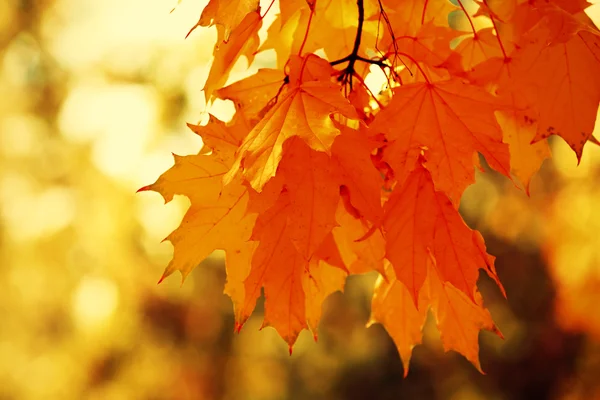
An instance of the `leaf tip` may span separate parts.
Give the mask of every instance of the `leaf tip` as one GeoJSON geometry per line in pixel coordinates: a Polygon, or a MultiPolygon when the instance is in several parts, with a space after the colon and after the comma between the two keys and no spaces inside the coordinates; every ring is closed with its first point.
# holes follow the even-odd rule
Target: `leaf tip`
{"type": "Polygon", "coordinates": [[[524,184],[524,190],[528,198],[531,198],[530,186],[530,182],[528,182],[524,184]]]}
{"type": "Polygon", "coordinates": [[[157,285],[161,284],[166,278],[169,275],[165,273],[163,273],[163,274],[160,278],[157,283],[157,285]]]}
{"type": "Polygon", "coordinates": [[[152,190],[152,186],[154,185],[147,185],[145,186],[144,186],[140,188],[136,191],[136,193],[145,192],[143,191],[148,191],[152,190]]]}
{"type": "Polygon", "coordinates": [[[497,335],[500,339],[505,340],[505,338],[504,336],[497,326],[494,324],[491,330],[493,333],[497,335]]]}
{"type": "Polygon", "coordinates": [[[365,325],[366,328],[369,328],[377,322],[373,315],[371,315],[369,319],[365,325]]]}
{"type": "Polygon", "coordinates": [[[185,270],[180,270],[181,274],[181,281],[180,288],[182,288],[189,273],[189,271],[185,272],[183,271],[185,270]]]}
{"type": "Polygon", "coordinates": [[[407,378],[409,371],[409,363],[407,362],[403,362],[403,378],[407,378]]]}
{"type": "Polygon", "coordinates": [[[237,321],[235,321],[234,326],[234,333],[239,334],[244,324],[244,323],[237,321]]]}
{"type": "Polygon", "coordinates": [[[194,30],[195,31],[200,25],[199,23],[198,23],[189,30],[185,37],[186,40],[194,30]]]}

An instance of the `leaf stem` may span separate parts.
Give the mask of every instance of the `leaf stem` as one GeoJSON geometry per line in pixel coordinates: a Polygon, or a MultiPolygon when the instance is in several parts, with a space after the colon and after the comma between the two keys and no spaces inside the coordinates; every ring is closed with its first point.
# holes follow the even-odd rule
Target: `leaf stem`
{"type": "Polygon", "coordinates": [[[259,18],[263,19],[267,15],[269,11],[272,7],[275,1],[276,0],[272,0],[270,4],[263,15],[259,18]]]}
{"type": "Polygon", "coordinates": [[[475,38],[477,38],[478,35],[470,16],[466,10],[461,0],[457,0],[461,8],[468,20],[472,30],[475,38]]]}
{"type": "MultiPolygon", "coordinates": [[[[505,50],[504,46],[500,37],[499,31],[497,27],[495,19],[492,14],[491,10],[490,9],[489,16],[495,31],[497,40],[505,60],[509,59],[505,50]]],[[[489,7],[487,3],[487,0],[483,0],[484,5],[489,9],[489,7]]]]}
{"type": "MultiPolygon", "coordinates": [[[[431,82],[418,62],[410,55],[406,53],[402,52],[398,52],[394,54],[397,56],[405,56],[415,64],[418,70],[422,73],[425,80],[428,84],[431,84],[431,82]]],[[[405,63],[403,61],[403,63],[406,67],[412,76],[413,74],[405,63]]]]}
{"type": "Polygon", "coordinates": [[[429,0],[425,0],[425,1],[422,12],[421,19],[421,25],[424,25],[425,23],[425,17],[429,0]]]}
{"type": "Polygon", "coordinates": [[[309,17],[305,34],[301,45],[298,52],[298,56],[302,56],[303,49],[307,41],[308,36],[310,31],[312,20],[314,13],[314,9],[312,6],[310,9],[310,13],[309,17]]]}

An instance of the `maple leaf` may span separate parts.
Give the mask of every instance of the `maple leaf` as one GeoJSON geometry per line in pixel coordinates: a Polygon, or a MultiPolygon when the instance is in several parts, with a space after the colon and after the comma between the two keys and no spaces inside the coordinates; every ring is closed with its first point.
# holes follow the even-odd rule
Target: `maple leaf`
{"type": "MultiPolygon", "coordinates": [[[[293,225],[290,220],[294,213],[289,192],[282,192],[274,206],[258,217],[251,238],[259,242],[252,259],[250,272],[244,282],[244,301],[239,314],[239,327],[247,319],[254,309],[263,287],[265,294],[265,318],[262,327],[273,326],[290,346],[290,351],[300,332],[308,326],[308,320],[315,336],[322,303],[329,294],[343,288],[343,278],[322,276],[327,267],[318,262],[332,261],[329,255],[332,239],[322,241],[324,257],[320,254],[312,260],[306,260],[293,243],[293,225]],[[306,292],[310,293],[310,298],[306,297],[306,292]]],[[[333,263],[339,265],[338,269],[344,273],[344,269],[334,259],[333,263]]]]}
{"type": "Polygon", "coordinates": [[[503,336],[493,321],[489,312],[483,305],[483,300],[481,295],[475,288],[472,296],[468,296],[448,283],[443,281],[440,272],[433,266],[428,275],[431,307],[435,315],[442,342],[445,350],[456,350],[465,356],[478,370],[482,372],[479,360],[479,348],[478,335],[480,330],[484,329],[492,332],[502,338],[503,336]]]}
{"type": "Polygon", "coordinates": [[[329,234],[325,239],[322,245],[317,252],[317,257],[309,263],[309,272],[303,275],[303,288],[306,295],[306,314],[307,324],[312,332],[315,340],[317,340],[317,329],[322,313],[322,307],[324,302],[329,295],[338,291],[343,291],[348,271],[344,262],[341,257],[336,243],[334,240],[333,235],[329,234]]]}
{"type": "Polygon", "coordinates": [[[239,150],[236,163],[226,177],[226,182],[230,182],[239,170],[256,190],[260,190],[269,179],[274,176],[282,156],[283,144],[290,137],[297,136],[301,138],[314,150],[330,153],[334,138],[341,132],[334,125],[330,117],[334,113],[339,113],[348,118],[357,119],[358,115],[353,107],[341,94],[338,86],[330,82],[316,81],[310,81],[289,89],[288,93],[274,106],[246,137],[239,150]]]}
{"type": "Polygon", "coordinates": [[[237,27],[232,31],[227,42],[224,41],[226,36],[223,28],[218,27],[218,37],[213,54],[214,58],[204,88],[205,96],[207,101],[211,98],[213,91],[222,87],[228,79],[229,74],[235,63],[242,56],[246,56],[248,60],[248,64],[252,62],[259,45],[259,41],[258,32],[262,25],[262,18],[258,12],[252,12],[247,14],[237,27]]]}
{"type": "MultiPolygon", "coordinates": [[[[382,0],[382,4],[387,12],[392,30],[396,37],[403,36],[415,36],[422,26],[429,23],[439,26],[448,26],[448,14],[453,11],[458,9],[456,5],[447,0],[382,0]]],[[[387,48],[387,42],[383,42],[387,48]]]]}
{"type": "Polygon", "coordinates": [[[418,300],[419,304],[418,309],[407,288],[395,278],[392,267],[386,266],[386,278],[380,277],[376,283],[372,303],[372,311],[368,326],[380,322],[391,336],[399,352],[404,366],[404,376],[407,376],[413,348],[422,342],[422,330],[430,307],[435,317],[445,351],[454,350],[464,355],[482,373],[478,355],[479,349],[478,337],[481,330],[488,330],[502,337],[501,333],[494,323],[488,310],[484,307],[481,294],[476,290],[471,298],[448,283],[443,283],[433,262],[428,261],[427,288],[421,292],[418,300]]]}
{"type": "Polygon", "coordinates": [[[523,86],[515,83],[515,77],[519,73],[515,72],[513,60],[509,58],[507,59],[497,57],[489,59],[476,67],[470,75],[471,80],[487,87],[505,103],[511,106],[508,110],[496,111],[496,118],[503,131],[503,139],[510,147],[510,157],[511,171],[521,182],[528,194],[531,179],[541,166],[543,161],[551,156],[548,142],[544,139],[533,142],[537,131],[538,122],[530,117],[535,111],[535,105],[527,101],[526,96],[523,92],[523,86]]]}
{"type": "Polygon", "coordinates": [[[527,116],[538,124],[535,141],[554,135],[561,136],[575,152],[579,161],[585,144],[589,140],[592,134],[600,101],[600,50],[600,34],[590,30],[565,12],[552,12],[553,20],[549,19],[542,20],[541,25],[526,36],[527,46],[515,53],[515,69],[519,75],[517,79],[530,100],[536,107],[538,113],[531,113],[527,116]],[[556,24],[567,31],[562,30],[556,31],[556,24]]]}
{"type": "Polygon", "coordinates": [[[218,24],[222,26],[224,30],[223,37],[223,41],[229,41],[231,31],[239,26],[246,15],[254,11],[258,13],[260,0],[210,0],[209,4],[205,7],[198,22],[190,31],[188,35],[198,27],[203,26],[211,26],[214,24],[218,24]]]}
{"type": "MultiPolygon", "coordinates": [[[[395,46],[399,53],[407,54],[414,60],[422,62],[430,66],[437,66],[441,64],[450,56],[451,52],[449,42],[453,41],[460,33],[448,27],[437,26],[430,22],[422,25],[414,36],[405,35],[396,39],[395,46]]],[[[393,45],[388,51],[394,49],[393,45]]]]}
{"type": "Polygon", "coordinates": [[[375,142],[370,142],[364,133],[345,127],[341,127],[341,133],[334,141],[331,152],[335,171],[339,176],[339,184],[347,188],[350,203],[362,216],[375,225],[379,225],[382,216],[381,197],[380,189],[383,182],[371,159],[371,153],[375,146],[375,142]]]}
{"type": "Polygon", "coordinates": [[[472,296],[479,274],[479,269],[483,268],[494,278],[493,259],[485,251],[481,237],[470,230],[445,194],[436,190],[430,173],[419,164],[402,184],[396,187],[384,208],[385,212],[383,225],[386,237],[386,258],[392,263],[397,279],[405,284],[416,305],[419,297],[419,293],[427,274],[427,264],[430,256],[436,260],[437,269],[443,282],[448,282],[468,296],[472,296]]]}
{"type": "Polygon", "coordinates": [[[276,204],[257,219],[251,239],[260,242],[252,258],[251,271],[244,282],[245,292],[245,300],[242,313],[242,321],[246,320],[255,308],[256,300],[260,295],[263,287],[265,292],[265,317],[263,326],[273,326],[291,347],[302,329],[307,328],[305,306],[305,295],[302,285],[302,275],[308,267],[308,263],[296,249],[289,235],[287,219],[290,209],[291,202],[287,193],[283,193],[276,204]]]}
{"type": "MultiPolygon", "coordinates": [[[[572,14],[575,14],[582,11],[591,5],[590,1],[584,0],[550,0],[551,3],[572,14]]],[[[548,1],[542,0],[534,0],[529,3],[533,7],[542,7],[547,6],[548,1]]]]}
{"type": "Polygon", "coordinates": [[[386,150],[385,160],[395,169],[397,179],[401,181],[414,169],[421,152],[425,151],[426,165],[431,172],[437,188],[449,194],[454,203],[458,204],[464,189],[474,181],[474,171],[473,156],[476,152],[483,154],[491,167],[510,177],[509,154],[508,147],[502,140],[502,133],[493,112],[506,107],[479,87],[466,84],[457,79],[451,80],[433,83],[416,83],[403,86],[394,90],[394,97],[388,107],[379,113],[370,127],[373,132],[385,133],[390,143],[386,150]]]}
{"type": "Polygon", "coordinates": [[[467,70],[473,69],[476,65],[493,57],[498,57],[502,55],[502,52],[499,46],[497,38],[494,34],[494,28],[485,28],[480,30],[461,41],[455,50],[458,53],[462,55],[461,62],[464,69],[467,70]]]}
{"type": "Polygon", "coordinates": [[[424,290],[420,297],[421,307],[417,308],[412,297],[404,284],[394,278],[392,267],[388,264],[386,268],[386,274],[379,277],[375,285],[371,306],[371,315],[367,327],[377,323],[381,323],[393,340],[397,348],[404,367],[404,377],[408,375],[411,356],[414,347],[422,342],[422,331],[428,311],[426,295],[424,290]]]}
{"type": "MultiPolygon", "coordinates": [[[[311,28],[305,38],[306,28],[302,25],[305,20],[301,19],[294,37],[294,44],[301,43],[305,40],[305,51],[313,52],[322,47],[329,60],[335,60],[343,57],[352,52],[355,42],[358,18],[358,11],[356,5],[356,0],[328,0],[330,1],[317,2],[311,22],[311,28]]],[[[360,54],[366,56],[366,49],[375,49],[378,25],[376,21],[369,21],[378,8],[372,0],[363,1],[364,10],[360,54]]],[[[307,21],[310,17],[310,10],[305,9],[303,15],[307,21]]],[[[292,52],[297,47],[293,45],[292,52]]]]}
{"type": "Polygon", "coordinates": [[[516,9],[518,5],[516,0],[488,0],[484,1],[480,0],[474,0],[477,5],[479,6],[479,10],[474,14],[474,17],[483,16],[489,16],[494,19],[500,21],[505,22],[510,21],[513,17],[516,9]]]}
{"type": "Polygon", "coordinates": [[[226,252],[226,261],[225,259],[227,281],[223,292],[231,298],[233,304],[235,321],[234,331],[239,332],[250,314],[245,309],[246,298],[245,281],[250,272],[251,266],[251,261],[257,246],[259,242],[251,241],[239,243],[239,246],[232,251],[226,252]]]}
{"type": "Polygon", "coordinates": [[[348,213],[343,205],[339,205],[336,215],[336,220],[338,224],[332,231],[334,237],[342,258],[351,273],[358,274],[367,272],[374,270],[383,274],[383,264],[385,256],[385,240],[380,230],[376,230],[370,235],[366,237],[371,228],[363,221],[348,213]]]}
{"type": "Polygon", "coordinates": [[[271,102],[277,97],[284,85],[285,75],[281,70],[264,68],[259,70],[256,74],[215,91],[215,97],[226,100],[232,100],[244,114],[248,120],[261,119],[266,113],[271,102]]]}
{"type": "Polygon", "coordinates": [[[325,153],[314,151],[298,138],[293,138],[284,143],[284,157],[277,172],[282,174],[290,200],[290,211],[288,233],[297,250],[306,260],[310,259],[336,224],[335,219],[335,213],[339,200],[339,192],[333,172],[330,158],[325,153]]]}
{"type": "MultiPolygon", "coordinates": [[[[246,210],[249,198],[247,188],[238,180],[224,188],[222,181],[223,176],[229,170],[229,166],[216,152],[210,155],[200,153],[196,155],[184,156],[175,156],[175,165],[161,176],[154,184],[141,188],[140,191],[152,190],[160,193],[168,203],[176,193],[190,198],[191,206],[186,213],[180,226],[166,238],[174,245],[174,256],[164,272],[161,280],[179,269],[184,279],[197,265],[215,250],[237,251],[249,237],[256,218],[256,215],[247,215],[246,210]]],[[[221,125],[214,118],[211,125],[221,125]]],[[[222,133],[228,131],[219,126],[222,133]]],[[[209,131],[213,128],[205,128],[209,131]]]]}
{"type": "MultiPolygon", "coordinates": [[[[205,125],[197,125],[188,123],[187,126],[196,134],[201,137],[204,146],[207,150],[212,152],[220,161],[229,166],[233,164],[234,156],[242,141],[250,129],[245,119],[239,116],[234,117],[232,123],[227,124],[209,113],[209,122],[205,125]]],[[[202,154],[207,153],[203,147],[202,154]]]]}

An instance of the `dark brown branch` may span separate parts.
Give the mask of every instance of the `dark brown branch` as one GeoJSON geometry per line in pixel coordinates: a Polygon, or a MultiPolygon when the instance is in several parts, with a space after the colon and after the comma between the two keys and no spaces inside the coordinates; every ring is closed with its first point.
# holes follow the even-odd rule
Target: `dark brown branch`
{"type": "Polygon", "coordinates": [[[355,74],[355,64],[359,57],[358,53],[359,51],[362,38],[362,33],[364,21],[364,0],[357,0],[356,2],[358,9],[358,25],[352,52],[347,56],[341,59],[331,62],[330,65],[334,66],[348,61],[348,64],[339,77],[338,80],[344,84],[349,84],[351,91],[352,89],[352,78],[355,74]]]}
{"type": "MultiPolygon", "coordinates": [[[[392,75],[394,74],[393,67],[393,62],[390,66],[385,56],[378,59],[371,59],[365,58],[359,55],[365,14],[364,9],[364,0],[357,0],[356,2],[358,10],[358,22],[356,35],[352,51],[350,54],[340,59],[330,62],[330,65],[335,66],[347,62],[348,64],[340,73],[338,80],[345,86],[347,84],[352,92],[353,78],[357,78],[361,81],[360,77],[356,72],[355,66],[357,61],[379,66],[385,73],[385,69],[389,68],[392,75]]],[[[381,12],[390,30],[389,22],[383,6],[380,1],[380,6],[381,12]]],[[[396,48],[395,40],[393,40],[393,46],[396,48]]],[[[391,32],[392,36],[393,39],[393,32],[391,32]]]]}

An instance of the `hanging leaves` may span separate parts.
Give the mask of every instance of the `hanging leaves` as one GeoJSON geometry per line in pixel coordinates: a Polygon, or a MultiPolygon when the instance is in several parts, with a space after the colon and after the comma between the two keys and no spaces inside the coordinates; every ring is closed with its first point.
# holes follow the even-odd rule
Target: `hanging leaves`
{"type": "Polygon", "coordinates": [[[257,1],[210,1],[196,26],[218,26],[213,62],[204,89],[207,100],[218,98],[235,102],[236,114],[229,123],[211,116],[207,124],[188,126],[203,139],[204,147],[197,155],[175,156],[175,164],[153,184],[140,189],[157,191],[169,202],[176,193],[189,197],[191,205],[180,226],[166,238],[174,244],[174,255],[162,278],[177,270],[185,276],[216,248],[226,251],[227,293],[232,299],[238,332],[254,310],[258,297],[265,292],[264,326],[273,326],[291,348],[302,330],[310,329],[316,339],[322,304],[329,294],[343,289],[346,275],[377,271],[380,275],[373,297],[371,323],[382,323],[396,343],[407,374],[412,348],[421,342],[421,330],[429,309],[436,318],[444,349],[459,351],[479,369],[478,336],[480,329],[499,333],[475,284],[482,270],[502,287],[481,234],[468,227],[457,210],[463,193],[474,181],[481,154],[490,167],[529,191],[531,179],[550,154],[546,138],[551,135],[561,136],[573,149],[578,160],[592,133],[600,101],[600,32],[583,12],[588,1],[476,0],[479,7],[471,16],[459,0],[456,5],[446,0],[350,0],[278,2],[280,11],[261,44],[258,34],[264,17],[257,1]],[[252,65],[256,52],[275,49],[273,65],[225,87],[233,64],[244,55],[252,65]],[[449,16],[458,14],[469,24],[468,33],[449,26],[449,16]],[[365,84],[377,73],[385,79],[381,86],[365,84]],[[472,23],[474,15],[487,21],[484,25],[472,23]]]}

